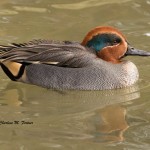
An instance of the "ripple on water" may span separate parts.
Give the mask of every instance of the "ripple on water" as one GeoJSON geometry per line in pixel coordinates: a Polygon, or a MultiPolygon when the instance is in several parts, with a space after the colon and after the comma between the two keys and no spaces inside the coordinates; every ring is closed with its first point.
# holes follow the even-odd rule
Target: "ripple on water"
{"type": "Polygon", "coordinates": [[[91,7],[95,7],[109,4],[118,3],[122,3],[127,2],[132,0],[117,1],[119,0],[100,0],[102,1],[96,0],[85,0],[87,1],[77,2],[79,3],[64,4],[52,4],[51,6],[55,8],[62,9],[66,9],[77,10],[91,7]]]}
{"type": "Polygon", "coordinates": [[[0,11],[0,15],[14,15],[18,14],[18,12],[13,10],[5,9],[1,9],[0,11]]]}
{"type": "Polygon", "coordinates": [[[13,6],[13,8],[17,11],[22,11],[31,12],[35,12],[42,13],[47,12],[47,9],[45,8],[36,7],[22,6],[13,6]]]}
{"type": "Polygon", "coordinates": [[[148,32],[143,35],[145,35],[149,37],[150,37],[150,32],[148,32]]]}

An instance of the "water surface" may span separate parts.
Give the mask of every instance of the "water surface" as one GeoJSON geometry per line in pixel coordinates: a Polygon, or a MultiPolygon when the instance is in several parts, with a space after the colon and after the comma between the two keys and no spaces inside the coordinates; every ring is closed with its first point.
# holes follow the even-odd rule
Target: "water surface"
{"type": "MultiPolygon", "coordinates": [[[[150,103],[149,99],[150,95],[150,59],[146,57],[129,57],[125,59],[133,61],[138,67],[140,74],[140,78],[138,83],[128,88],[104,91],[64,91],[50,90],[35,86],[10,81],[0,69],[0,145],[1,149],[19,150],[40,150],[53,149],[70,150],[74,149],[99,150],[110,150],[125,149],[138,150],[149,150],[150,146],[150,103]],[[2,121],[7,122],[7,124],[2,124],[2,121]],[[22,124],[24,120],[27,124],[22,124]]],[[[37,39],[41,38],[48,39],[81,41],[87,32],[92,28],[99,25],[109,25],[119,28],[126,36],[131,44],[135,47],[150,51],[150,0],[124,0],[123,2],[116,0],[57,0],[53,1],[45,0],[4,0],[0,2],[0,44],[6,44],[16,42],[26,42],[32,39],[37,39]]]]}

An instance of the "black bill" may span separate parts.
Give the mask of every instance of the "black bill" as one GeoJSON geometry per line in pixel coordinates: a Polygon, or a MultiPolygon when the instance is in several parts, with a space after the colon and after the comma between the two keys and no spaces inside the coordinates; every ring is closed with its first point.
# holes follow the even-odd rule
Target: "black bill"
{"type": "Polygon", "coordinates": [[[128,47],[126,54],[125,52],[126,57],[127,55],[131,55],[144,56],[150,56],[150,52],[147,52],[143,50],[134,49],[136,48],[130,46],[129,44],[128,47]]]}

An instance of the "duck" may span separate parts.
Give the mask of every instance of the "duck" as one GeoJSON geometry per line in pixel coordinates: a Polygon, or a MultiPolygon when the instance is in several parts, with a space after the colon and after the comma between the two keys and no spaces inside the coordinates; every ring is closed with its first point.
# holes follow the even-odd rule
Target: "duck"
{"type": "Polygon", "coordinates": [[[66,41],[47,40],[43,39],[32,40],[27,43],[11,43],[11,45],[0,45],[0,64],[2,69],[5,73],[12,81],[16,81],[39,86],[50,89],[73,90],[108,90],[128,87],[134,84],[138,81],[139,75],[138,69],[134,63],[123,58],[129,55],[136,56],[150,56],[150,52],[142,50],[137,49],[131,46],[122,32],[115,28],[110,26],[98,26],[88,32],[82,42],[66,41]]]}

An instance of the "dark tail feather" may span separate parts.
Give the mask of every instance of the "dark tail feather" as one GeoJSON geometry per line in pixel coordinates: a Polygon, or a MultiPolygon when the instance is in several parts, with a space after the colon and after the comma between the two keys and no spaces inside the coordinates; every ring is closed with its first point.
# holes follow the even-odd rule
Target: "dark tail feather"
{"type": "Polygon", "coordinates": [[[13,49],[15,47],[11,46],[8,46],[0,45],[0,56],[6,52],[7,52],[13,49]]]}

